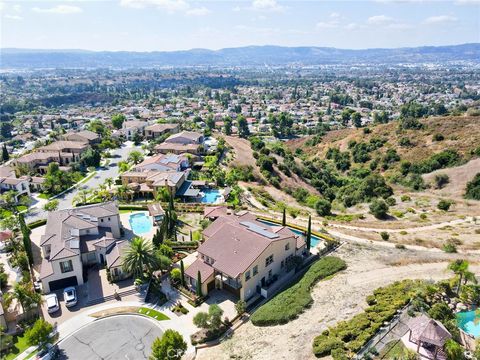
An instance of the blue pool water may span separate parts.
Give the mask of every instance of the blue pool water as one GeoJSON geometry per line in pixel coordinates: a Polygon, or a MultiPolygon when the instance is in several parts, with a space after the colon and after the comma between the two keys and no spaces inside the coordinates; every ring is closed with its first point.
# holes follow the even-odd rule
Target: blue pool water
{"type": "Polygon", "coordinates": [[[459,327],[467,333],[474,336],[476,338],[480,338],[480,309],[477,309],[478,314],[476,314],[476,311],[461,312],[457,314],[457,322],[459,327]]]}
{"type": "Polygon", "coordinates": [[[201,200],[202,203],[214,203],[223,195],[221,195],[219,190],[213,189],[206,189],[201,191],[205,194],[201,200]]]}
{"type": "MultiPolygon", "coordinates": [[[[311,237],[311,246],[309,247],[313,248],[317,246],[317,245],[323,240],[318,237],[312,234],[311,237]]],[[[304,236],[305,238],[306,234],[304,232],[291,227],[288,227],[291,231],[298,235],[304,236]]],[[[264,223],[268,225],[274,226],[278,226],[280,224],[275,223],[265,220],[260,220],[260,219],[257,221],[264,223]]]]}
{"type": "Polygon", "coordinates": [[[149,216],[148,216],[144,213],[139,213],[135,214],[131,214],[129,217],[129,222],[132,230],[136,235],[140,235],[145,234],[151,231],[152,227],[152,222],[149,216]]]}

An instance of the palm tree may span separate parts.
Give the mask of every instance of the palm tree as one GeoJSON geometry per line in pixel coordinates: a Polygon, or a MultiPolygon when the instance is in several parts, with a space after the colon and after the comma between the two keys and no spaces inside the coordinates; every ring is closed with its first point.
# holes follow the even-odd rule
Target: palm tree
{"type": "Polygon", "coordinates": [[[87,201],[88,197],[90,193],[90,191],[86,189],[82,189],[78,191],[78,192],[75,196],[72,201],[75,204],[80,204],[78,203],[85,204],[87,201]]]}
{"type": "Polygon", "coordinates": [[[143,161],[143,156],[141,152],[137,150],[133,150],[135,151],[130,152],[127,159],[130,162],[136,165],[143,161]]]}
{"type": "Polygon", "coordinates": [[[34,291],[28,283],[27,284],[17,283],[14,287],[13,291],[10,293],[8,293],[8,298],[5,300],[8,307],[12,300],[16,298],[22,309],[23,313],[28,314],[28,311],[35,306],[39,306],[42,302],[42,298],[40,294],[34,291]]]}
{"type": "Polygon", "coordinates": [[[462,280],[464,285],[465,284],[469,281],[475,283],[477,282],[474,274],[468,270],[469,266],[469,262],[463,259],[459,259],[454,261],[449,264],[448,269],[455,273],[458,279],[457,296],[460,292],[460,291],[462,284],[462,280]]]}
{"type": "Polygon", "coordinates": [[[108,186],[109,190],[112,186],[114,182],[112,178],[110,177],[109,177],[105,179],[105,184],[108,186]]]}
{"type": "Polygon", "coordinates": [[[124,256],[122,266],[124,271],[133,275],[136,277],[143,277],[144,270],[150,273],[159,268],[159,262],[151,242],[139,237],[132,240],[124,256]]]}
{"type": "Polygon", "coordinates": [[[131,195],[131,191],[129,187],[125,185],[123,185],[117,188],[117,196],[123,200],[129,201],[128,200],[131,195]]]}

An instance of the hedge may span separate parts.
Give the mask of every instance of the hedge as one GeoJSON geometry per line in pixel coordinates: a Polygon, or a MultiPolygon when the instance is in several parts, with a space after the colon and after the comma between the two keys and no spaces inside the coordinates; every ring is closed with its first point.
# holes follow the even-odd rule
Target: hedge
{"type": "Polygon", "coordinates": [[[27,225],[31,230],[41,226],[45,225],[47,221],[46,219],[41,219],[32,222],[27,225]]]}
{"type": "Polygon", "coordinates": [[[263,326],[284,324],[298,317],[313,301],[310,292],[311,288],[319,281],[340,271],[346,269],[346,263],[341,259],[330,255],[319,260],[312,265],[299,281],[287,289],[278,294],[255,311],[251,318],[253,324],[257,326],[263,326]]]}
{"type": "Polygon", "coordinates": [[[403,280],[405,281],[396,282],[388,286],[376,289],[373,294],[367,297],[367,302],[369,305],[364,312],[357,315],[347,321],[340,322],[334,327],[324,331],[322,334],[315,337],[313,344],[313,353],[318,357],[333,355],[340,359],[344,351],[351,355],[357,353],[378,331],[384,322],[391,320],[399,309],[405,306],[416,293],[419,290],[424,286],[424,282],[411,280],[403,280]]]}
{"type": "Polygon", "coordinates": [[[119,205],[119,210],[130,210],[139,211],[148,210],[148,207],[145,205],[119,205]]]}

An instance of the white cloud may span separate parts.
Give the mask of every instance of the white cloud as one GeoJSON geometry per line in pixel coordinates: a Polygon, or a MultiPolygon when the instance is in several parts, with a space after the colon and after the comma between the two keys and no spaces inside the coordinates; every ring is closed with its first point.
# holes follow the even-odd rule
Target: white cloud
{"type": "Polygon", "coordinates": [[[188,3],[184,0],[121,0],[120,3],[121,6],[140,9],[151,6],[156,7],[161,10],[165,10],[172,13],[179,11],[187,11],[190,7],[188,3]]]}
{"type": "Polygon", "coordinates": [[[456,0],[454,3],[457,5],[480,5],[480,0],[456,0]]]}
{"type": "Polygon", "coordinates": [[[340,18],[340,14],[337,12],[333,12],[328,16],[331,18],[340,18]]]}
{"type": "Polygon", "coordinates": [[[336,28],[339,26],[339,22],[337,21],[330,21],[326,22],[319,22],[316,24],[316,28],[319,29],[329,29],[336,28]]]}
{"type": "Polygon", "coordinates": [[[359,28],[359,25],[356,23],[350,23],[348,24],[344,27],[348,30],[355,30],[359,28]]]}
{"type": "Polygon", "coordinates": [[[276,0],[253,0],[252,4],[252,8],[256,10],[269,11],[280,11],[284,10],[284,7],[278,4],[276,0]]]}
{"type": "Polygon", "coordinates": [[[79,13],[83,12],[82,8],[78,7],[79,6],[63,5],[57,5],[57,6],[50,8],[41,8],[35,7],[31,9],[34,11],[40,13],[47,13],[64,14],[68,14],[79,13]]]}
{"type": "Polygon", "coordinates": [[[13,15],[7,14],[3,16],[7,19],[16,20],[23,20],[23,17],[17,15],[13,15]]]}
{"type": "Polygon", "coordinates": [[[368,24],[375,25],[385,25],[393,22],[394,20],[393,18],[385,15],[376,15],[378,16],[373,16],[368,18],[367,21],[368,24]]]}
{"type": "Polygon", "coordinates": [[[207,15],[212,12],[211,11],[205,7],[199,7],[201,8],[196,8],[190,9],[186,11],[186,15],[191,16],[203,16],[207,15]]]}
{"type": "Polygon", "coordinates": [[[440,15],[438,16],[432,16],[427,18],[422,22],[425,24],[431,25],[434,24],[442,24],[455,22],[459,19],[457,18],[452,16],[446,15],[440,15]]]}

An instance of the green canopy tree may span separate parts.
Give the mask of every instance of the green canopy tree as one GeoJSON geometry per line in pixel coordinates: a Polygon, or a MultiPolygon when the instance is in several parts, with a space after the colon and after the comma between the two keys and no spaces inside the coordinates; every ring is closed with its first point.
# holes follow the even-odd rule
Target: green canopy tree
{"type": "Polygon", "coordinates": [[[307,227],[306,242],[307,251],[310,251],[311,243],[311,216],[309,216],[308,225],[307,227]]]}
{"type": "Polygon", "coordinates": [[[460,293],[461,287],[469,281],[473,283],[477,283],[476,279],[475,274],[469,271],[469,262],[463,259],[458,259],[448,264],[448,269],[455,273],[456,277],[458,278],[457,295],[460,293]]]}
{"type": "Polygon", "coordinates": [[[196,294],[198,297],[202,297],[202,289],[201,274],[199,270],[197,273],[196,294]]]}
{"type": "Polygon", "coordinates": [[[49,323],[43,319],[38,319],[31,328],[30,328],[25,332],[25,336],[29,345],[34,346],[40,346],[50,342],[54,339],[49,337],[53,330],[53,326],[49,323]]]}
{"type": "Polygon", "coordinates": [[[161,338],[156,338],[152,345],[152,353],[149,359],[152,360],[164,360],[169,359],[176,360],[180,360],[187,349],[187,344],[180,333],[171,329],[167,329],[164,333],[161,338]]]}

